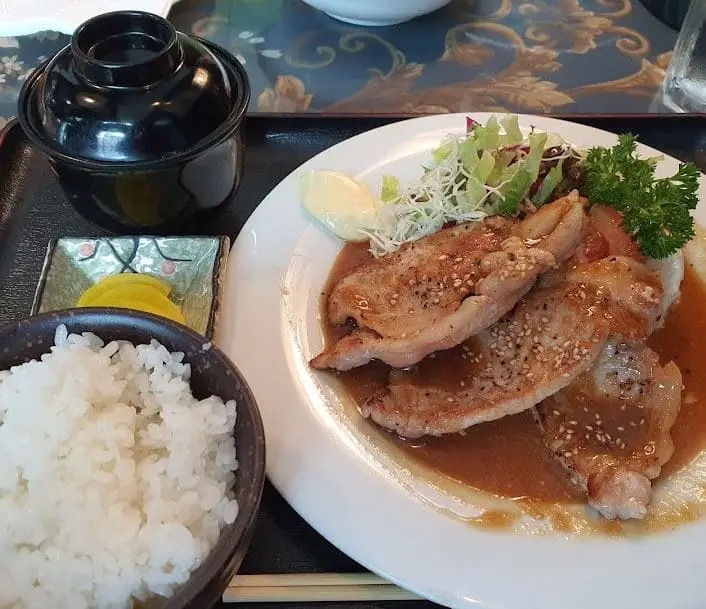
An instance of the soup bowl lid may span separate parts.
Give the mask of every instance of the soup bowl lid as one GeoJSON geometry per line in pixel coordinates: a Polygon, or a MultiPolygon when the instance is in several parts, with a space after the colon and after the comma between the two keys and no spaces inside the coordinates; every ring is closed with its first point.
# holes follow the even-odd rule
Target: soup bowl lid
{"type": "Polygon", "coordinates": [[[74,33],[69,44],[34,71],[21,90],[18,103],[18,117],[29,138],[53,158],[88,167],[101,167],[106,170],[167,164],[210,148],[239,125],[249,102],[250,89],[246,73],[238,61],[217,45],[179,32],[166,20],[154,14],[138,11],[118,11],[101,15],[82,24],[74,33]]]}

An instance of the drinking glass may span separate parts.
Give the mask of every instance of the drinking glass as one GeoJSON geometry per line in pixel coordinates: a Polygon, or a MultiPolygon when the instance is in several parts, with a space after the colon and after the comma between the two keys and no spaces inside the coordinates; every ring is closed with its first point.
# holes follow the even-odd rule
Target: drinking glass
{"type": "Polygon", "coordinates": [[[677,112],[692,112],[697,113],[706,112],[706,0],[692,0],[686,15],[676,43],[671,62],[668,69],[663,88],[663,94],[664,104],[670,109],[677,112]]]}

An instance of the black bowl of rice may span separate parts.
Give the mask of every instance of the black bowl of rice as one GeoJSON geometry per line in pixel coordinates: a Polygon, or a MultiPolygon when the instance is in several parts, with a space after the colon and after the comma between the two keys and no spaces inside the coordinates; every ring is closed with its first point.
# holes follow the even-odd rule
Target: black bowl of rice
{"type": "Polygon", "coordinates": [[[0,602],[0,606],[57,608],[210,607],[218,601],[242,561],[251,536],[265,478],[265,443],[260,413],[246,383],[229,359],[197,333],[160,317],[118,309],[85,309],[39,315],[0,329],[0,602]]]}

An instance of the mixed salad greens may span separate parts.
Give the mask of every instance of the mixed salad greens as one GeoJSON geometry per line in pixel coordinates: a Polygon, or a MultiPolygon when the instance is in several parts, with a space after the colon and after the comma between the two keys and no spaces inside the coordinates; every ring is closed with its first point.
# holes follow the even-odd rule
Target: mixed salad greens
{"type": "Polygon", "coordinates": [[[373,254],[378,256],[393,252],[403,244],[429,235],[450,224],[481,220],[491,215],[523,216],[575,189],[589,200],[590,205],[602,204],[620,212],[624,229],[647,258],[665,258],[677,251],[694,236],[694,224],[691,213],[698,203],[699,172],[693,164],[681,164],[674,175],[664,178],[654,176],[659,158],[638,158],[636,139],[630,135],[621,135],[613,148],[597,147],[580,151],[556,134],[520,129],[518,116],[498,118],[492,117],[483,125],[468,117],[465,134],[447,137],[432,153],[432,161],[417,181],[403,188],[396,176],[384,175],[379,199],[358,181],[339,172],[323,171],[310,172],[302,177],[301,192],[303,206],[342,239],[354,241],[368,240],[373,254]]]}
{"type": "Polygon", "coordinates": [[[682,164],[675,176],[656,180],[654,174],[658,159],[641,159],[636,156],[636,139],[629,135],[620,136],[618,144],[612,148],[594,148],[587,151],[578,151],[557,135],[532,131],[525,137],[520,128],[517,116],[508,116],[499,120],[493,117],[484,125],[468,118],[466,135],[447,139],[432,154],[433,165],[425,168],[420,180],[404,189],[393,175],[383,177],[378,227],[367,232],[373,253],[380,255],[394,251],[403,243],[434,233],[446,224],[480,220],[491,215],[515,215],[530,211],[576,188],[593,203],[601,203],[620,211],[624,218],[624,227],[648,258],[665,258],[681,247],[695,234],[690,211],[696,207],[699,171],[691,164],[682,164]]]}

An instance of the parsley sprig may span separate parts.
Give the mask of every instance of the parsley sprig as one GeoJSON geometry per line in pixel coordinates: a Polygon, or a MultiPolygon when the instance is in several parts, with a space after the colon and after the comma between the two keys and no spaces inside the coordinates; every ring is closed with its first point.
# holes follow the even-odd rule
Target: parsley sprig
{"type": "Polygon", "coordinates": [[[636,137],[629,135],[620,135],[618,144],[612,148],[593,148],[589,150],[585,163],[586,176],[585,191],[591,202],[605,204],[623,213],[623,226],[638,245],[642,254],[650,258],[664,258],[676,252],[694,236],[694,222],[690,213],[698,204],[699,170],[691,163],[681,164],[675,175],[665,178],[655,178],[656,161],[652,159],[639,159],[636,153],[636,137]]]}

